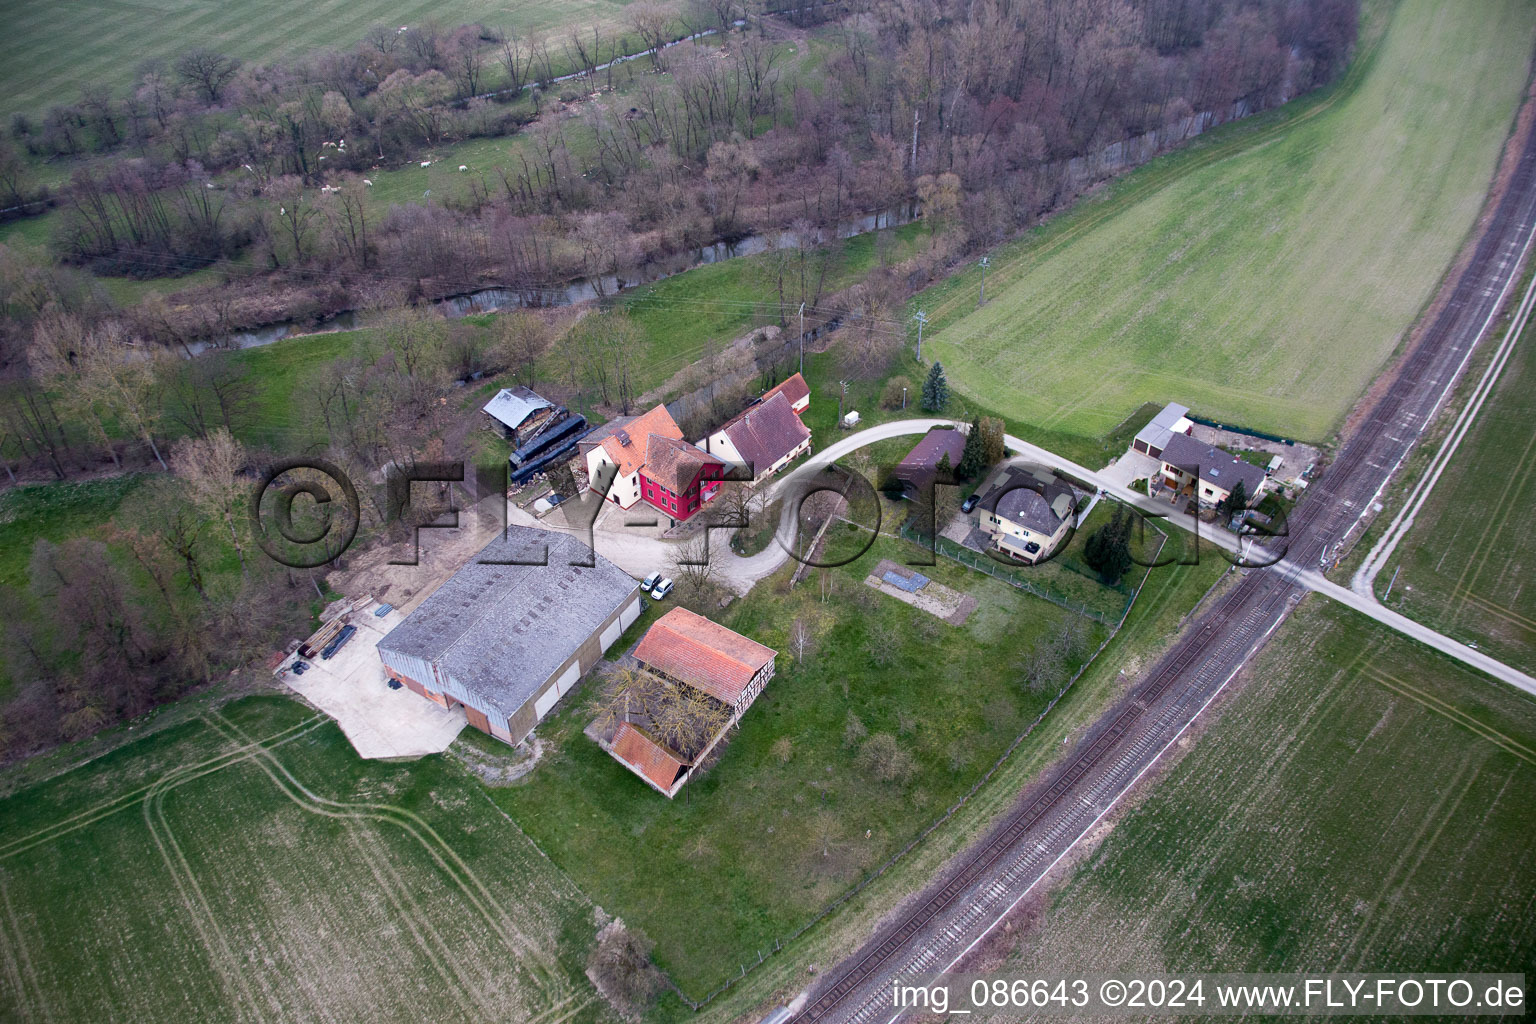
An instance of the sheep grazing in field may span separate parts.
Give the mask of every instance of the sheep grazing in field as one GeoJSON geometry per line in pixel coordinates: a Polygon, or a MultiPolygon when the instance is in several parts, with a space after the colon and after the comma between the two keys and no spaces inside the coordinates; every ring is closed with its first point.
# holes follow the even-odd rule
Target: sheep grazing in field
{"type": "Polygon", "coordinates": [[[401,26],[398,31],[400,33],[404,33],[408,31],[407,26],[401,26]]]}
{"type": "Polygon", "coordinates": [[[420,161],[420,166],[423,168],[429,167],[433,161],[428,160],[420,161]]]}
{"type": "Polygon", "coordinates": [[[467,165],[459,165],[458,169],[460,173],[461,172],[467,172],[467,165]]]}
{"type": "Polygon", "coordinates": [[[364,185],[368,187],[372,187],[373,183],[370,179],[362,179],[364,185]]]}

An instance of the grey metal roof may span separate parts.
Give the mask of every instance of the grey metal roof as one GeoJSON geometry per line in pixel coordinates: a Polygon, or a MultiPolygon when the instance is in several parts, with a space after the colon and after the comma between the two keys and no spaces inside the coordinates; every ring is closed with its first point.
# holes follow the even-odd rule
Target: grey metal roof
{"type": "Polygon", "coordinates": [[[483,407],[483,411],[512,429],[517,429],[530,415],[538,410],[551,407],[552,403],[523,386],[502,389],[483,407]]]}
{"type": "Polygon", "coordinates": [[[431,662],[466,689],[510,717],[536,694],[539,688],[609,616],[631,599],[638,586],[632,577],[567,534],[512,525],[442,585],[379,643],[379,648],[431,662]],[[543,565],[495,564],[543,560],[543,565]],[[592,566],[570,565],[574,562],[594,561],[592,566]]]}
{"type": "Polygon", "coordinates": [[[1177,403],[1168,403],[1152,420],[1135,435],[1135,439],[1141,441],[1151,447],[1164,448],[1174,433],[1174,428],[1178,421],[1189,413],[1189,408],[1177,403]]]}

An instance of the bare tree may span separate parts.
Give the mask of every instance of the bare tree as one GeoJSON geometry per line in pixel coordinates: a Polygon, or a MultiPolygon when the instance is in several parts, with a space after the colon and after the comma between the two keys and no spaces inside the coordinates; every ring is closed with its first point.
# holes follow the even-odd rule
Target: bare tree
{"type": "Polygon", "coordinates": [[[186,52],[175,60],[174,69],[178,76],[201,92],[206,101],[211,104],[218,103],[225,88],[239,69],[240,63],[236,58],[205,48],[198,48],[186,52]]]}
{"type": "Polygon", "coordinates": [[[799,665],[803,665],[806,657],[813,653],[816,641],[816,635],[814,630],[804,618],[797,618],[791,625],[788,638],[789,649],[799,665]]]}
{"type": "Polygon", "coordinates": [[[193,504],[207,515],[222,520],[227,527],[244,575],[249,575],[236,522],[236,513],[247,488],[238,475],[247,458],[243,446],[224,429],[212,431],[206,439],[188,438],[178,441],[172,449],[171,462],[175,474],[187,484],[189,498],[193,504]]]}

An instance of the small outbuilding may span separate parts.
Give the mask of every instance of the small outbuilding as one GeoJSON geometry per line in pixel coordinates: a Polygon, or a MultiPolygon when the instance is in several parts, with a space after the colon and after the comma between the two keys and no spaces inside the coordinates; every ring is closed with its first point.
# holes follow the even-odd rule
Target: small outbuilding
{"type": "Polygon", "coordinates": [[[958,467],[964,452],[966,433],[960,429],[945,427],[936,427],[928,431],[900,462],[893,473],[893,479],[907,491],[924,492],[938,479],[940,466],[946,462],[951,471],[958,467]]]}
{"type": "Polygon", "coordinates": [[[522,445],[544,429],[567,416],[566,410],[521,385],[502,389],[483,407],[483,411],[495,422],[502,435],[512,442],[514,448],[522,445]]]}

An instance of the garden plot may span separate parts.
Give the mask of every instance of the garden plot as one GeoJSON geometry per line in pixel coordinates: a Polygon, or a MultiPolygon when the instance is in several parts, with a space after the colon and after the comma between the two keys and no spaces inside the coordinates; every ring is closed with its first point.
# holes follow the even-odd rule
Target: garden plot
{"type": "Polygon", "coordinates": [[[899,566],[888,559],[882,559],[865,579],[865,585],[921,610],[953,626],[961,626],[978,605],[976,598],[949,588],[910,568],[899,566]]]}

